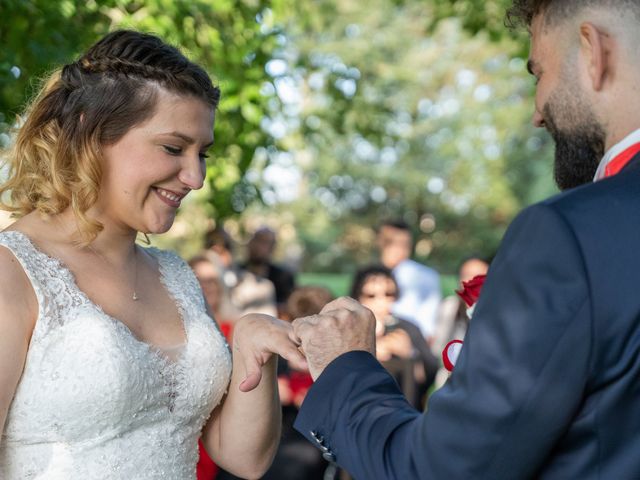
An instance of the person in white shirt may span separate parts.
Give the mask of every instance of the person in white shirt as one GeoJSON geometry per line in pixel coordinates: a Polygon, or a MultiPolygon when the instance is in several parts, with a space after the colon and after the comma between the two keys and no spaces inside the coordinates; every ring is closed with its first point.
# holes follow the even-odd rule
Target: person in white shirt
{"type": "Polygon", "coordinates": [[[413,240],[410,227],[403,221],[398,220],[384,222],[377,228],[377,246],[379,250],[381,263],[392,271],[401,293],[393,308],[393,314],[417,325],[425,338],[429,339],[434,332],[438,308],[442,297],[439,275],[436,271],[411,259],[413,248],[413,240]]]}

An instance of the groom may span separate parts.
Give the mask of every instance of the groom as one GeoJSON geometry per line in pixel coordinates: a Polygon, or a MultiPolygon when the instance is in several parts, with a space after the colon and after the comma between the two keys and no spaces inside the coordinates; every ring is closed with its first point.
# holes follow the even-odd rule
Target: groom
{"type": "Polygon", "coordinates": [[[374,320],[370,312],[351,299],[342,298],[328,305],[320,315],[299,319],[293,324],[316,381],[303,404],[295,426],[325,453],[359,480],[390,479],[640,479],[640,153],[640,2],[631,0],[515,0],[507,15],[510,24],[525,24],[531,35],[529,69],[538,81],[533,122],[551,133],[556,143],[555,177],[564,193],[525,210],[514,220],[492,265],[454,373],[445,386],[431,397],[428,410],[424,415],[411,408],[383,368],[375,361],[374,320]]]}

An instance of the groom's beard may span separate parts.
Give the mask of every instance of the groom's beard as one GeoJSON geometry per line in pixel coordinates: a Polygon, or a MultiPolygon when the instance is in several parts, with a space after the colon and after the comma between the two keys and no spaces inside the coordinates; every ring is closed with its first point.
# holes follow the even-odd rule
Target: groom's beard
{"type": "Polygon", "coordinates": [[[554,175],[555,181],[560,190],[567,190],[593,181],[594,176],[601,160],[604,155],[605,135],[604,131],[589,108],[583,103],[579,97],[565,95],[565,99],[569,98],[568,104],[559,105],[558,98],[554,95],[542,110],[546,128],[552,136],[555,142],[555,152],[554,175]],[[578,122],[568,128],[560,128],[557,123],[559,118],[568,121],[578,122]]]}

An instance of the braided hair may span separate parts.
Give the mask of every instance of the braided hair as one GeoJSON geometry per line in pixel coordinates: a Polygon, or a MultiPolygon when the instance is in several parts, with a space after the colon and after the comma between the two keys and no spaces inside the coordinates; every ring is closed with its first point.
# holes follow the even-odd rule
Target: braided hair
{"type": "Polygon", "coordinates": [[[83,242],[90,243],[102,228],[100,223],[85,214],[97,202],[102,175],[102,146],[113,144],[123,137],[131,128],[142,123],[154,114],[158,90],[162,88],[179,95],[191,96],[201,100],[215,109],[221,95],[203,68],[187,59],[178,49],[167,44],[156,36],[129,30],[119,30],[108,34],[91,47],[76,61],[66,65],[52,74],[26,111],[26,120],[17,133],[15,144],[7,157],[8,177],[4,184],[0,185],[0,208],[10,211],[18,217],[35,210],[48,215],[58,214],[71,207],[78,221],[83,242]]]}

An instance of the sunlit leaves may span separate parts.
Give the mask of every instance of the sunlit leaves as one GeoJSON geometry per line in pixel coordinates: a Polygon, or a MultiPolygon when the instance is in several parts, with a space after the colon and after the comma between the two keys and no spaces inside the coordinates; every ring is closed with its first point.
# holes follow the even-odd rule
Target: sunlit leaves
{"type": "Polygon", "coordinates": [[[0,43],[3,47],[0,59],[0,110],[10,122],[23,106],[35,80],[56,66],[70,61],[103,34],[115,28],[132,28],[157,34],[183,49],[189,57],[203,65],[222,89],[222,99],[217,116],[216,140],[208,170],[210,212],[220,216],[227,216],[241,210],[257,195],[241,181],[257,148],[275,144],[275,140],[260,124],[268,114],[268,102],[278,101],[275,92],[268,94],[260,87],[273,79],[265,70],[266,63],[273,58],[281,34],[269,8],[285,8],[282,1],[269,2],[265,0],[66,0],[59,2],[44,0],[1,0],[0,43]]]}
{"type": "Polygon", "coordinates": [[[353,269],[354,259],[374,250],[369,237],[363,234],[359,241],[345,240],[345,228],[358,225],[363,233],[386,217],[403,217],[416,227],[421,258],[447,269],[470,252],[490,253],[496,248],[507,224],[522,206],[553,191],[547,172],[550,166],[548,142],[530,127],[532,84],[526,73],[521,56],[522,46],[508,35],[496,35],[498,2],[467,2],[375,1],[364,3],[351,0],[302,3],[289,31],[303,104],[299,142],[296,147],[308,191],[297,201],[282,208],[298,213],[297,228],[307,247],[307,269],[353,269]],[[444,7],[457,16],[467,11],[477,17],[444,18],[444,7]],[[479,28],[480,17],[487,21],[490,14],[492,23],[479,28]],[[314,210],[314,222],[308,222],[308,211],[314,210]],[[434,222],[426,231],[417,226],[434,222]]]}

